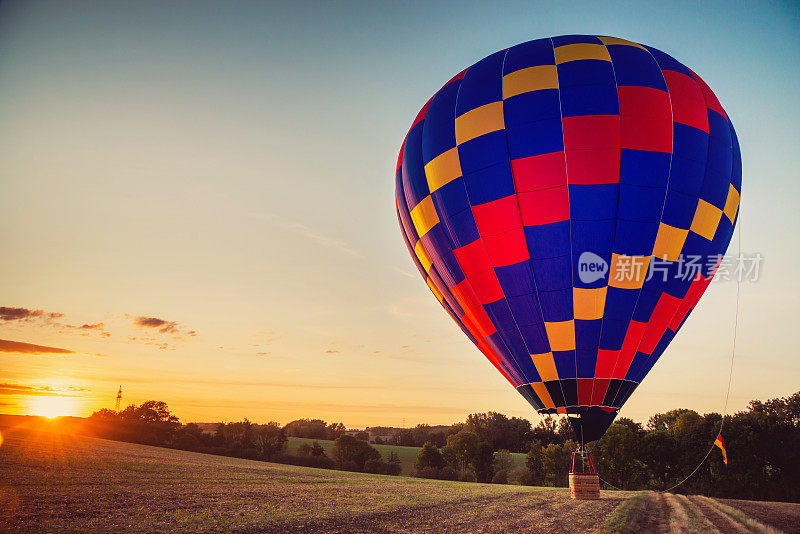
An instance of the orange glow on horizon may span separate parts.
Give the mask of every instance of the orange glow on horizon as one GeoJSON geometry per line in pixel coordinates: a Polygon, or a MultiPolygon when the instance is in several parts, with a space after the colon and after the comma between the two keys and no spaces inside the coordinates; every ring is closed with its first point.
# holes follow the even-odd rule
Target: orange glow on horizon
{"type": "Polygon", "coordinates": [[[42,396],[32,400],[29,407],[29,415],[35,415],[50,418],[54,418],[64,416],[73,416],[77,415],[78,406],[75,398],[58,396],[42,396]]]}

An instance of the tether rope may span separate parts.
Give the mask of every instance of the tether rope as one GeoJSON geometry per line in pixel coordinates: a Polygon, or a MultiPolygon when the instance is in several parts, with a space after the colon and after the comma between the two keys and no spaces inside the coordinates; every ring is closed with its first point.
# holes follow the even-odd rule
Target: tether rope
{"type": "MultiPolygon", "coordinates": [[[[737,272],[736,283],[736,296],[735,315],[731,359],[730,357],[729,377],[720,426],[715,438],[721,434],[727,414],[727,409],[731,387],[737,337],[739,317],[739,302],[740,298],[741,274],[737,272]]],[[[716,446],[713,442],[708,451],[700,462],[689,475],[676,484],[664,490],[651,490],[659,493],[666,493],[682,485],[694,475],[704,464],[716,446]]],[[[741,205],[738,214],[738,245],[737,262],[741,261],[741,205]]],[[[624,491],[603,479],[597,475],[600,481],[614,489],[624,491]]],[[[597,441],[592,449],[596,448],[597,441]]]]}

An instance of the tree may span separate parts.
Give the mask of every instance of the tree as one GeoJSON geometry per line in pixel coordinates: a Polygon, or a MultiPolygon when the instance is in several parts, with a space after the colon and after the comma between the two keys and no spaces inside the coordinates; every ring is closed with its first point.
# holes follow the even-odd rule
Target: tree
{"type": "Polygon", "coordinates": [[[415,446],[414,436],[413,432],[409,429],[401,429],[395,436],[395,441],[396,445],[403,446],[415,446]]]}
{"type": "Polygon", "coordinates": [[[311,455],[315,457],[324,457],[326,456],[325,449],[316,441],[314,441],[311,447],[311,455]]]}
{"type": "Polygon", "coordinates": [[[253,443],[258,451],[260,458],[269,461],[276,454],[283,451],[288,441],[284,431],[277,422],[269,422],[268,424],[258,426],[253,433],[253,443]]]}
{"type": "Polygon", "coordinates": [[[544,468],[544,455],[542,443],[538,440],[534,440],[526,457],[526,472],[522,482],[526,485],[542,485],[545,483],[546,475],[544,468]]]}
{"type": "Polygon", "coordinates": [[[662,414],[656,414],[650,417],[647,424],[647,430],[672,430],[674,423],[681,415],[688,412],[692,412],[692,410],[684,409],[679,409],[671,410],[662,414]]]}
{"type": "Polygon", "coordinates": [[[513,459],[511,453],[507,450],[501,450],[496,453],[494,457],[495,471],[503,471],[510,472],[512,468],[513,464],[513,459]]]}
{"type": "Polygon", "coordinates": [[[391,475],[399,475],[402,470],[401,462],[397,453],[391,450],[389,457],[387,461],[387,465],[386,474],[391,475]]]}
{"type": "Polygon", "coordinates": [[[326,439],[334,440],[345,433],[347,429],[342,423],[331,423],[327,429],[327,435],[326,439]]]}
{"type": "Polygon", "coordinates": [[[559,487],[567,485],[570,462],[572,452],[577,448],[577,443],[571,440],[567,440],[563,445],[552,443],[542,449],[542,465],[545,476],[546,485],[559,487]]]}
{"type": "Polygon", "coordinates": [[[445,465],[445,461],[438,448],[429,442],[426,442],[420,450],[415,463],[415,468],[418,474],[428,473],[433,472],[438,473],[445,465]]]}
{"type": "Polygon", "coordinates": [[[430,441],[431,429],[429,425],[425,424],[419,424],[411,430],[411,433],[414,446],[423,446],[426,442],[430,441]]]}
{"type": "Polygon", "coordinates": [[[495,412],[469,414],[465,428],[476,433],[480,439],[489,443],[494,450],[506,449],[519,452],[524,451],[530,439],[531,425],[529,421],[515,417],[509,418],[503,414],[495,412]]]}
{"type": "Polygon", "coordinates": [[[606,433],[597,443],[593,456],[597,461],[598,467],[612,484],[623,489],[635,487],[646,479],[642,463],[640,459],[641,427],[628,419],[622,418],[610,426],[606,433]]]}
{"type": "Polygon", "coordinates": [[[356,470],[363,471],[368,460],[381,460],[380,452],[366,442],[358,440],[354,437],[347,434],[343,434],[334,441],[332,449],[332,455],[338,467],[344,469],[353,468],[356,470]]]}
{"type": "Polygon", "coordinates": [[[456,434],[448,436],[447,443],[442,452],[445,459],[455,470],[460,472],[466,470],[473,462],[476,456],[480,443],[480,439],[477,434],[471,431],[464,429],[456,434]]]}
{"type": "Polygon", "coordinates": [[[327,424],[324,420],[316,419],[297,419],[285,425],[284,429],[287,436],[307,438],[310,439],[328,439],[329,435],[329,429],[327,424]]]}
{"type": "Polygon", "coordinates": [[[494,451],[492,445],[485,441],[480,441],[473,461],[473,466],[475,471],[475,475],[478,482],[491,482],[494,474],[494,451]]]}
{"type": "Polygon", "coordinates": [[[532,440],[538,440],[544,447],[552,443],[563,443],[556,431],[557,427],[556,419],[548,415],[539,422],[536,427],[531,430],[531,436],[532,440]]]}

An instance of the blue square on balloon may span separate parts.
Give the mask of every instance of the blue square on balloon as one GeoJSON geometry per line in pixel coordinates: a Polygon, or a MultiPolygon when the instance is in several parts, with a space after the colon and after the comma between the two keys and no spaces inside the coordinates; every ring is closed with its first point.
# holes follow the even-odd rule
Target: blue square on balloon
{"type": "Polygon", "coordinates": [[[659,222],[648,222],[630,221],[619,219],[617,222],[617,226],[613,251],[619,255],[636,256],[651,256],[659,225],[659,222]]]}
{"type": "MultiPolygon", "coordinates": [[[[575,350],[568,350],[566,351],[552,351],[554,361],[559,378],[562,382],[562,387],[563,385],[564,379],[576,377],[576,373],[575,350]]],[[[577,404],[577,392],[575,392],[575,401],[571,404],[577,404]]],[[[566,389],[563,394],[567,395],[566,389]]]]}
{"type": "Polygon", "coordinates": [[[507,147],[509,159],[517,159],[560,151],[564,148],[563,139],[562,122],[560,118],[547,119],[523,124],[514,125],[506,129],[504,138],[507,134],[507,147]]]}
{"type": "Polygon", "coordinates": [[[561,88],[561,97],[562,113],[564,117],[591,115],[619,115],[618,97],[616,85],[600,84],[593,85],[586,85],[566,87],[561,88]]]}
{"type": "Polygon", "coordinates": [[[640,291],[637,289],[628,289],[618,288],[610,286],[607,291],[604,318],[609,319],[629,322],[633,314],[640,291]]]}
{"type": "MultiPolygon", "coordinates": [[[[456,146],[455,131],[453,124],[455,103],[460,83],[452,83],[442,88],[432,99],[426,112],[425,120],[417,125],[422,132],[421,139],[422,154],[426,157],[422,160],[426,163],[439,155],[456,146]]],[[[421,143],[418,137],[416,141],[406,140],[407,145],[414,142],[421,143]]]]}
{"type": "Polygon", "coordinates": [[[468,208],[454,215],[445,215],[441,216],[441,220],[445,225],[454,243],[454,248],[458,248],[464,246],[473,242],[480,237],[471,208],[468,208]]]}
{"type": "Polygon", "coordinates": [[[629,321],[621,321],[607,318],[604,318],[603,327],[601,334],[600,345],[600,350],[620,350],[622,346],[629,325],[629,321]]]}
{"type": "Polygon", "coordinates": [[[568,289],[553,291],[538,291],[538,295],[544,322],[556,322],[565,321],[573,319],[572,287],[568,289]]]}
{"type": "Polygon", "coordinates": [[[699,196],[706,170],[705,162],[700,162],[682,157],[674,154],[671,161],[671,168],[669,185],[669,189],[673,189],[694,197],[699,196]]]}
{"type": "Polygon", "coordinates": [[[667,191],[665,187],[654,187],[620,184],[620,197],[618,215],[620,219],[635,221],[656,222],[660,220],[662,211],[664,206],[665,196],[667,191]]]}
{"type": "Polygon", "coordinates": [[[684,229],[690,228],[698,202],[697,196],[688,195],[679,191],[668,188],[663,214],[661,220],[663,223],[675,228],[684,229]]]}
{"type": "Polygon", "coordinates": [[[507,297],[528,294],[532,293],[535,289],[533,282],[533,272],[529,261],[524,261],[519,263],[500,267],[495,267],[494,269],[503,292],[507,297]]]}
{"type": "Polygon", "coordinates": [[[566,255],[570,253],[571,248],[570,233],[570,221],[562,221],[560,222],[537,226],[525,226],[524,231],[530,257],[533,258],[548,258],[566,255]]]}
{"type": "Polygon", "coordinates": [[[525,342],[527,348],[531,354],[542,354],[549,351],[549,347],[543,324],[539,324],[537,325],[530,325],[520,326],[519,330],[525,342]]]}
{"type": "Polygon", "coordinates": [[[431,194],[438,214],[456,214],[470,207],[470,205],[463,179],[459,177],[453,180],[436,190],[431,194]]]}
{"type": "Polygon", "coordinates": [[[627,149],[621,149],[620,183],[644,186],[661,187],[666,186],[670,177],[670,165],[671,155],[666,153],[627,149]]]}
{"type": "Polygon", "coordinates": [[[515,188],[512,171],[508,160],[496,164],[482,169],[463,176],[470,204],[474,206],[507,197],[515,193],[515,188]]]}
{"type": "Polygon", "coordinates": [[[577,255],[587,251],[600,255],[609,255],[612,249],[616,223],[615,219],[601,220],[590,220],[588,221],[571,219],[572,231],[572,252],[577,255]]]}
{"type": "Polygon", "coordinates": [[[537,325],[541,326],[542,318],[540,311],[540,306],[536,293],[532,293],[516,296],[506,296],[509,306],[518,326],[524,326],[537,325]]]}
{"type": "Polygon", "coordinates": [[[542,65],[555,65],[555,60],[552,42],[549,38],[544,38],[526,42],[509,48],[505,56],[503,68],[503,74],[505,75],[528,67],[542,65]]]}
{"type": "Polygon", "coordinates": [[[621,86],[643,86],[668,91],[662,71],[649,52],[640,48],[627,45],[609,45],[607,48],[613,63],[616,85],[621,86]]]}
{"type": "Polygon", "coordinates": [[[722,210],[725,206],[730,188],[730,174],[723,174],[716,170],[708,167],[705,178],[701,189],[700,198],[722,210]]]}
{"type": "Polygon", "coordinates": [[[567,87],[582,85],[605,85],[616,87],[614,72],[611,62],[603,60],[598,60],[589,59],[585,60],[573,61],[559,64],[557,69],[559,86],[562,90],[567,87]]]}
{"type": "Polygon", "coordinates": [[[569,192],[570,216],[572,220],[602,220],[615,219],[617,214],[619,191],[619,184],[571,184],[568,186],[569,192]]]}
{"type": "Polygon", "coordinates": [[[458,145],[458,155],[463,176],[503,162],[508,163],[509,158],[508,145],[506,141],[506,135],[504,130],[499,130],[482,135],[458,145]]]}
{"type": "Polygon", "coordinates": [[[577,378],[594,378],[597,360],[598,350],[596,346],[592,349],[576,349],[577,378]]]}
{"type": "Polygon", "coordinates": [[[576,319],[574,323],[575,327],[575,331],[576,349],[597,349],[599,342],[602,325],[602,319],[590,320],[582,320],[576,319]]]}
{"type": "Polygon", "coordinates": [[[708,134],[697,128],[679,123],[673,123],[673,155],[705,164],[708,154],[708,134]]]}
{"type": "Polygon", "coordinates": [[[561,115],[559,94],[557,89],[543,89],[522,93],[503,100],[504,122],[507,131],[517,125],[549,119],[556,119],[560,121],[561,115]]]}
{"type": "Polygon", "coordinates": [[[531,259],[537,291],[550,291],[559,290],[572,287],[570,255],[559,256],[559,257],[543,259],[531,259]]]}
{"type": "Polygon", "coordinates": [[[508,330],[517,327],[508,304],[504,298],[499,300],[488,304],[484,304],[483,307],[495,328],[499,330],[508,330]]]}
{"type": "Polygon", "coordinates": [[[643,288],[640,292],[633,317],[634,321],[647,323],[649,321],[653,311],[662,293],[657,293],[643,288]]]}
{"type": "Polygon", "coordinates": [[[499,51],[477,62],[467,70],[461,84],[455,110],[457,117],[476,108],[492,102],[502,101],[502,74],[503,62],[506,52],[499,51]]]}
{"type": "Polygon", "coordinates": [[[682,64],[667,54],[657,49],[647,46],[644,47],[651,53],[662,70],[668,70],[682,73],[688,76],[691,76],[691,72],[682,64]]]}

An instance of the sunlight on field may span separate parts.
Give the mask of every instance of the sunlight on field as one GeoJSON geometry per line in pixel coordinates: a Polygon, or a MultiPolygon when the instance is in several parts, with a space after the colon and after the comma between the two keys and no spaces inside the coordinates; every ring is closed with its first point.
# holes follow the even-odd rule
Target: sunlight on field
{"type": "Polygon", "coordinates": [[[56,396],[44,396],[33,399],[30,403],[29,408],[29,414],[52,418],[63,416],[73,416],[77,415],[78,407],[76,399],[68,397],[56,396]]]}

